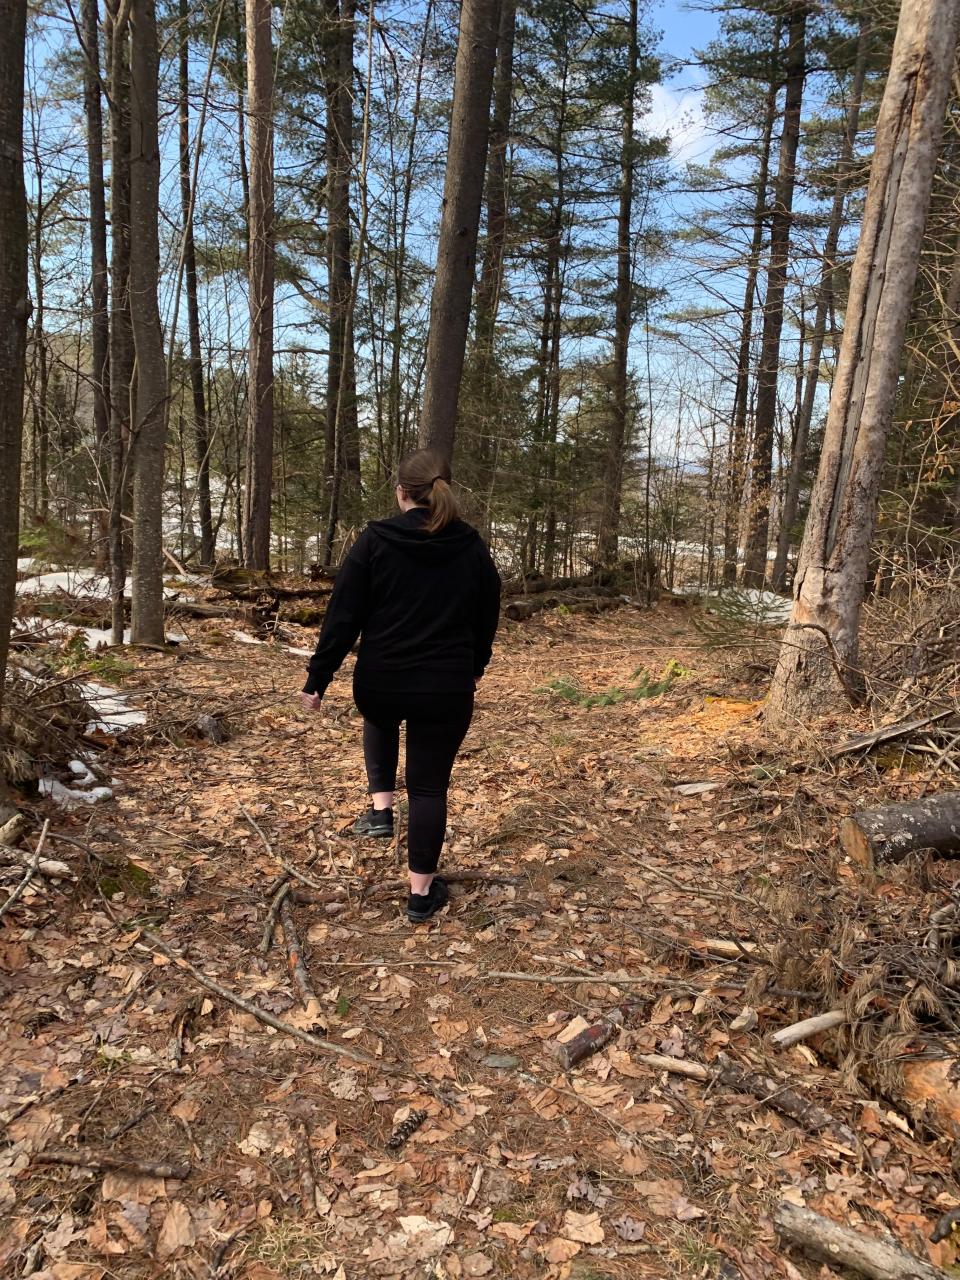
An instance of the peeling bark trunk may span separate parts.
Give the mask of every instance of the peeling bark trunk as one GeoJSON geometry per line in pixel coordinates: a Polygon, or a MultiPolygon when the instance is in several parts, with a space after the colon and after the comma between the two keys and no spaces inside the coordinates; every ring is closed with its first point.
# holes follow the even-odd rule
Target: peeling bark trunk
{"type": "Polygon", "coordinates": [[[453,455],[458,401],[469,323],[483,183],[489,135],[491,98],[501,0],[462,0],[441,222],[426,355],[426,374],[420,430],[420,445],[433,448],[449,461],[453,455]]]}
{"type": "Polygon", "coordinates": [[[0,113],[0,266],[0,707],[2,711],[4,680],[15,594],[19,529],[20,481],[26,341],[30,304],[28,293],[28,226],[23,164],[23,127],[26,0],[0,0],[0,113]]]}
{"type": "Polygon", "coordinates": [[[806,4],[792,6],[789,23],[784,114],[771,231],[760,362],[758,371],[751,470],[751,499],[742,583],[748,587],[762,587],[766,576],[774,435],[777,406],[777,386],[780,369],[780,345],[783,321],[797,155],[800,132],[802,98],[805,75],[806,4]]]}
{"type": "Polygon", "coordinates": [[[866,585],[885,444],[894,405],[905,331],[910,309],[942,129],[960,15],[960,0],[918,0],[903,6],[877,126],[876,142],[860,238],[853,266],[845,324],[817,478],[812,493],[795,586],[792,615],[767,704],[768,724],[789,724],[819,714],[844,694],[834,664],[857,672],[860,612],[866,585]]]}
{"type": "Polygon", "coordinates": [[[159,258],[158,218],[159,214],[160,164],[158,128],[158,48],[155,0],[132,0],[130,12],[131,52],[130,215],[136,233],[130,241],[130,310],[137,366],[136,416],[132,442],[133,466],[133,544],[131,598],[131,638],[133,643],[164,644],[162,518],[167,380],[158,298],[159,258]]]}

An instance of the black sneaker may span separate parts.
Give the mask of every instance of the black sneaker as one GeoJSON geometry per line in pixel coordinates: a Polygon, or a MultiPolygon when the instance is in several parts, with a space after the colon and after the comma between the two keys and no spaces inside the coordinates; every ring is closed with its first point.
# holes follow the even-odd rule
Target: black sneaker
{"type": "Polygon", "coordinates": [[[354,835],[382,838],[392,838],[394,834],[393,809],[375,810],[372,806],[357,819],[351,829],[354,835]]]}
{"type": "Polygon", "coordinates": [[[409,895],[406,914],[409,921],[416,923],[426,922],[446,905],[449,900],[449,893],[447,883],[439,876],[435,876],[427,894],[422,895],[413,893],[409,895]]]}

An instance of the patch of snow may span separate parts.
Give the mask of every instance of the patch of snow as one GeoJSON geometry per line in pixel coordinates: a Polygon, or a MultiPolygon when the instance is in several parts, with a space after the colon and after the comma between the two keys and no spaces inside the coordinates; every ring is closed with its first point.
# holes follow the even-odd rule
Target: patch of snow
{"type": "Polygon", "coordinates": [[[231,637],[237,642],[255,645],[266,645],[266,641],[256,638],[240,630],[235,630],[231,633],[231,637]]]}
{"type": "Polygon", "coordinates": [[[77,777],[77,786],[85,786],[96,782],[96,777],[90,770],[85,762],[81,760],[72,760],[68,762],[68,767],[73,774],[77,777]]]}
{"type": "Polygon", "coordinates": [[[119,730],[146,723],[147,715],[142,710],[131,706],[125,694],[113,688],[94,682],[80,684],[81,694],[91,707],[96,718],[87,724],[87,732],[100,731],[113,734],[119,730]]]}
{"type": "MultiPolygon", "coordinates": [[[[110,598],[110,579],[87,568],[58,570],[25,578],[17,584],[17,595],[38,595],[59,592],[80,597],[106,600],[110,598]]],[[[181,588],[164,585],[163,594],[166,599],[180,598],[186,600],[190,598],[182,593],[181,588]]],[[[125,582],[124,590],[127,595],[131,593],[132,581],[128,576],[125,582]]],[[[203,580],[197,579],[197,584],[203,580]]]]}
{"type": "MultiPolygon", "coordinates": [[[[39,617],[29,617],[22,620],[23,627],[31,627],[54,636],[60,636],[80,632],[85,636],[88,648],[92,651],[111,645],[111,630],[92,627],[77,626],[62,620],[52,620],[39,617]]],[[[189,643],[189,637],[177,626],[166,626],[165,631],[167,640],[180,644],[189,643]]],[[[129,644],[131,640],[131,630],[127,627],[123,634],[123,644],[129,644]]]]}
{"type": "Polygon", "coordinates": [[[25,558],[18,558],[17,563],[17,573],[26,573],[34,568],[34,561],[32,557],[27,557],[25,558]]]}
{"type": "Polygon", "coordinates": [[[309,658],[313,656],[315,650],[294,647],[292,646],[286,646],[285,651],[293,655],[307,657],[309,658]]]}
{"type": "Polygon", "coordinates": [[[57,780],[52,778],[42,778],[39,782],[40,794],[48,797],[61,807],[67,809],[72,809],[82,805],[91,805],[99,801],[112,798],[113,794],[111,788],[104,786],[99,786],[86,790],[76,790],[65,786],[57,780]]]}
{"type": "Polygon", "coordinates": [[[774,592],[752,588],[740,588],[737,592],[742,598],[757,606],[758,612],[762,613],[764,620],[772,622],[788,621],[792,610],[792,599],[783,597],[774,592]]]}

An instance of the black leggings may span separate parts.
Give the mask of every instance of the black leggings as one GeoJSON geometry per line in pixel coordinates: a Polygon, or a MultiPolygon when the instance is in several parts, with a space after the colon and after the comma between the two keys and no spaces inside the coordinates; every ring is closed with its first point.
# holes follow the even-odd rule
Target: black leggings
{"type": "Polygon", "coordinates": [[[395,790],[399,750],[399,725],[406,720],[406,787],[409,803],[408,862],[411,872],[431,875],[437,868],[446,828],[447,792],[454,760],[471,722],[474,702],[474,691],[424,694],[374,691],[354,686],[354,700],[364,719],[363,747],[370,794],[395,790]]]}

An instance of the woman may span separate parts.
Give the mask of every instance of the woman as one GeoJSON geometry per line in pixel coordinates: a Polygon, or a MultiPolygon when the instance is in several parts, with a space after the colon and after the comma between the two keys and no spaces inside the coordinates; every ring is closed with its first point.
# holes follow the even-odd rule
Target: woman
{"type": "Polygon", "coordinates": [[[399,750],[399,725],[406,721],[406,786],[409,804],[408,847],[410,886],[407,916],[414,923],[429,920],[448,900],[447,885],[436,873],[446,827],[447,791],[454,760],[472,719],[475,687],[488,664],[499,615],[500,579],[488,550],[476,530],[460,519],[452,491],[450,467],[435,451],[421,448],[400,463],[396,496],[401,515],[366,526],[339,571],[301,698],[304,708],[319,711],[322,695],[359,635],[360,644],[353,681],[354,700],[363,717],[363,744],[371,806],[353,826],[356,834],[387,837],[393,835],[393,806],[399,750]]]}

